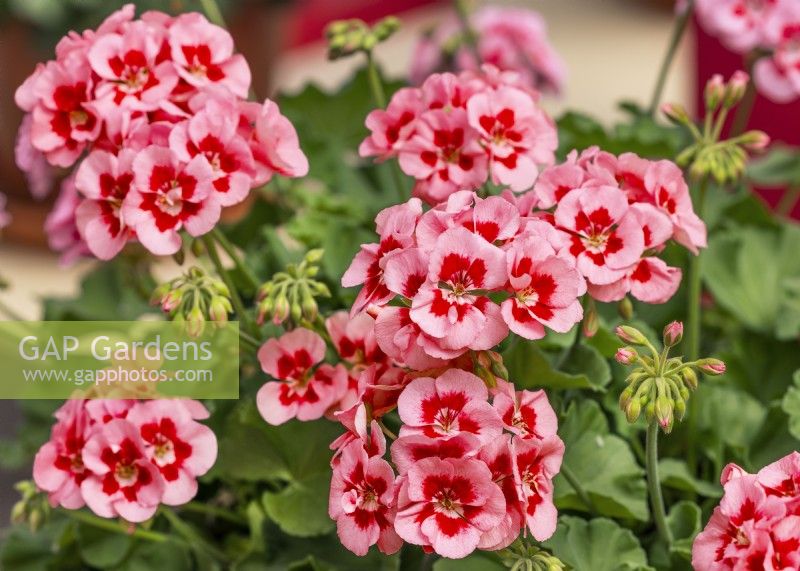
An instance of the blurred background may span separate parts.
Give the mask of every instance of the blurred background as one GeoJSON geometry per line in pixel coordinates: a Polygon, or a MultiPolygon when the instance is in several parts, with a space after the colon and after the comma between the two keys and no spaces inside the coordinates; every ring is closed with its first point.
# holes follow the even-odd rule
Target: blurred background
{"type": "MultiPolygon", "coordinates": [[[[59,265],[58,255],[48,251],[42,223],[52,207],[53,196],[41,201],[32,199],[14,162],[14,140],[22,115],[13,102],[14,91],[40,61],[51,59],[55,44],[67,31],[96,26],[104,17],[124,3],[117,0],[5,0],[0,3],[0,191],[8,196],[8,209],[13,218],[0,239],[0,273],[12,283],[0,293],[0,309],[5,306],[24,319],[38,319],[42,297],[73,295],[77,290],[80,276],[94,263],[85,259],[67,267],[59,265]]],[[[311,81],[326,89],[335,89],[362,63],[358,57],[328,63],[322,38],[324,26],[333,19],[356,18],[372,21],[389,14],[397,14],[403,22],[401,31],[377,49],[376,57],[388,78],[402,78],[407,74],[414,41],[451,9],[449,2],[432,0],[223,0],[221,4],[238,49],[245,55],[253,72],[254,88],[260,98],[295,92],[311,81]]],[[[565,62],[569,73],[564,94],[558,99],[546,99],[544,104],[555,117],[566,109],[578,109],[608,124],[620,116],[617,105],[623,99],[645,104],[650,96],[672,28],[674,4],[671,0],[529,0],[517,3],[538,10],[548,23],[550,40],[565,62]]],[[[700,86],[715,71],[726,76],[742,66],[741,57],[728,53],[718,43],[693,27],[680,47],[677,60],[670,76],[664,100],[682,102],[690,109],[696,108],[700,86]]],[[[795,144],[800,142],[800,115],[796,106],[779,106],[759,99],[749,126],[767,131],[775,139],[795,144]]],[[[137,10],[158,9],[173,13],[201,9],[199,0],[139,0],[137,10]]],[[[0,514],[7,513],[14,495],[10,484],[28,474],[0,474],[0,514]]],[[[0,401],[0,437],[7,437],[15,424],[14,403],[0,401]]],[[[763,194],[766,202],[775,203],[778,189],[766,189],[763,194]]]]}

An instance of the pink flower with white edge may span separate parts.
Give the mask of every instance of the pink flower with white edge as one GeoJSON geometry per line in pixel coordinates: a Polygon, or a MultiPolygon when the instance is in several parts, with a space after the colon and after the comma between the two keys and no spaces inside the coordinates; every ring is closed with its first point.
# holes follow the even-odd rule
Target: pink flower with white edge
{"type": "Polygon", "coordinates": [[[697,569],[718,570],[744,568],[749,567],[747,561],[765,561],[771,542],[770,532],[786,515],[786,506],[778,497],[769,496],[758,483],[755,475],[744,475],[728,481],[724,487],[724,495],[719,505],[714,511],[706,527],[695,539],[692,551],[692,565],[697,569]]]}
{"type": "Polygon", "coordinates": [[[500,524],[506,513],[506,503],[501,488],[493,481],[491,472],[484,463],[477,459],[427,458],[419,461],[412,466],[400,484],[398,495],[395,529],[400,537],[409,543],[429,547],[439,555],[453,559],[465,558],[478,547],[482,536],[500,524]]]}
{"type": "Polygon", "coordinates": [[[139,241],[151,252],[158,255],[171,255],[180,248],[181,242],[179,232],[183,227],[191,236],[199,236],[211,230],[219,219],[221,207],[212,186],[213,170],[204,156],[197,155],[188,164],[181,161],[176,153],[165,147],[151,146],[138,153],[133,163],[134,185],[128,194],[122,208],[123,218],[135,229],[139,241]]]}
{"type": "Polygon", "coordinates": [[[224,107],[212,99],[208,102],[205,110],[193,115],[190,119],[175,126],[169,136],[169,146],[182,162],[188,163],[198,155],[203,155],[211,166],[213,174],[213,188],[221,205],[228,206],[239,203],[246,198],[250,190],[255,167],[251,150],[246,141],[236,133],[238,125],[236,118],[225,114],[224,107]]]}
{"type": "Polygon", "coordinates": [[[425,107],[429,110],[442,110],[446,112],[456,109],[466,109],[467,102],[471,96],[485,88],[484,82],[463,74],[456,75],[452,73],[436,73],[428,77],[420,87],[425,107]]]}
{"type": "Polygon", "coordinates": [[[795,451],[771,464],[764,467],[756,475],[759,485],[763,487],[769,497],[779,497],[785,502],[788,512],[800,516],[800,452],[795,451]]]}
{"type": "Polygon", "coordinates": [[[329,448],[335,451],[331,461],[332,467],[338,464],[345,448],[352,442],[359,441],[363,449],[369,457],[375,456],[382,457],[386,451],[386,439],[377,421],[373,419],[368,424],[367,417],[367,408],[364,403],[358,403],[348,409],[334,413],[334,417],[348,430],[331,443],[329,448]]]}
{"type": "Polygon", "coordinates": [[[50,440],[41,447],[34,458],[33,469],[33,478],[38,488],[48,493],[49,502],[53,506],[59,506],[69,509],[77,509],[83,506],[85,502],[81,494],[80,486],[89,474],[84,464],[83,453],[86,442],[90,434],[91,420],[84,409],[84,402],[79,400],[70,400],[57,412],[58,422],[52,427],[50,440]]]}
{"type": "Polygon", "coordinates": [[[93,422],[101,424],[105,424],[116,419],[126,419],[129,412],[136,405],[137,401],[132,399],[92,399],[85,402],[85,408],[87,413],[93,422]]]}
{"type": "Polygon", "coordinates": [[[360,157],[376,156],[382,161],[395,155],[415,132],[415,124],[419,115],[423,110],[423,104],[421,90],[414,88],[404,88],[397,91],[393,96],[385,110],[380,109],[370,112],[366,119],[366,126],[372,133],[360,144],[359,153],[360,157]]]}
{"type": "Polygon", "coordinates": [[[765,43],[764,22],[781,2],[777,0],[697,0],[695,7],[699,22],[705,31],[712,35],[717,37],[730,49],[738,53],[746,53],[756,47],[765,43]]]}
{"type": "Polygon", "coordinates": [[[554,152],[558,145],[555,125],[529,94],[519,89],[504,86],[473,95],[467,103],[467,112],[470,125],[479,133],[481,143],[489,154],[489,168],[493,183],[507,185],[515,192],[520,192],[531,188],[536,180],[540,166],[553,164],[555,160],[554,152]]]}
{"type": "Polygon", "coordinates": [[[139,402],[127,416],[127,420],[136,426],[143,441],[146,454],[158,469],[164,481],[163,503],[169,505],[180,505],[186,503],[196,495],[198,487],[196,478],[205,474],[213,466],[217,456],[217,439],[211,429],[193,420],[191,412],[179,401],[171,398],[139,402]]]}
{"type": "Polygon", "coordinates": [[[493,406],[500,417],[506,429],[522,438],[529,438],[544,439],[557,434],[558,420],[546,394],[543,390],[533,391],[526,390],[514,392],[511,386],[510,390],[498,392],[493,401],[493,406]]]}
{"type": "Polygon", "coordinates": [[[411,318],[409,308],[405,307],[386,306],[380,309],[376,319],[375,332],[377,342],[383,351],[394,360],[414,370],[422,370],[444,366],[449,358],[454,358],[461,354],[461,350],[449,351],[442,348],[437,344],[437,340],[425,334],[419,326],[411,318]],[[439,357],[432,356],[426,351],[426,347],[436,353],[439,357]]]}
{"type": "Polygon", "coordinates": [[[388,462],[377,456],[369,457],[359,442],[353,442],[347,446],[342,453],[340,461],[333,471],[329,500],[329,516],[337,522],[337,532],[341,542],[347,549],[360,556],[366,555],[370,546],[377,544],[378,548],[382,553],[389,554],[397,552],[403,545],[393,526],[395,514],[394,500],[395,496],[394,472],[388,462]]]}
{"type": "Polygon", "coordinates": [[[460,226],[482,237],[488,242],[507,241],[516,235],[522,223],[519,211],[512,202],[503,197],[493,196],[483,199],[471,191],[459,191],[449,196],[447,201],[426,212],[420,219],[416,231],[417,244],[428,253],[433,249],[439,236],[449,229],[460,226]]]}
{"type": "Polygon", "coordinates": [[[170,25],[168,39],[171,50],[171,56],[181,78],[191,85],[200,88],[217,84],[225,87],[238,97],[247,97],[251,81],[251,72],[242,54],[233,54],[234,46],[232,36],[224,29],[211,23],[199,13],[187,13],[177,17],[170,25]]]}
{"type": "Polygon", "coordinates": [[[84,447],[83,458],[85,466],[92,473],[81,483],[81,490],[86,503],[95,514],[107,518],[120,517],[131,522],[142,522],[153,516],[164,494],[164,483],[157,468],[150,460],[145,450],[145,446],[135,425],[125,420],[114,420],[97,428],[84,447]]]}
{"type": "Polygon", "coordinates": [[[544,240],[536,236],[522,236],[513,242],[506,252],[509,283],[512,295],[501,304],[501,311],[508,328],[526,339],[539,339],[545,336],[545,326],[557,332],[567,332],[583,318],[583,311],[579,297],[587,291],[585,281],[576,268],[573,261],[556,255],[555,250],[544,240]]]}
{"type": "Polygon", "coordinates": [[[628,201],[624,193],[617,188],[605,186],[575,190],[567,194],[559,203],[555,212],[556,226],[572,235],[570,245],[562,251],[574,258],[578,269],[589,282],[597,284],[609,284],[623,277],[626,269],[640,258],[644,250],[644,239],[641,227],[635,216],[629,213],[628,201]]]}
{"type": "Polygon", "coordinates": [[[81,236],[77,225],[76,214],[80,201],[80,197],[74,183],[74,174],[62,180],[60,191],[53,208],[46,218],[44,227],[48,240],[49,247],[54,251],[60,253],[59,263],[63,266],[67,266],[73,263],[79,258],[90,254],[90,248],[81,236]]]}
{"type": "Polygon", "coordinates": [[[754,78],[759,91],[772,100],[779,103],[788,103],[800,97],[800,8],[793,2],[775,2],[775,7],[764,20],[764,33],[767,45],[774,46],[774,52],[770,56],[759,58],[754,67],[754,78]]]}
{"type": "Polygon", "coordinates": [[[447,231],[437,239],[436,246],[430,256],[428,281],[413,298],[410,316],[426,334],[437,339],[443,348],[453,350],[469,348],[477,350],[489,349],[506,337],[508,329],[501,316],[499,307],[481,292],[502,288],[506,282],[505,255],[500,249],[462,227],[457,227],[447,231]]]}
{"type": "Polygon", "coordinates": [[[514,457],[514,475],[519,491],[520,499],[526,524],[534,538],[540,542],[550,538],[556,529],[557,511],[553,501],[553,487],[552,480],[560,470],[564,452],[564,445],[558,436],[552,435],[541,440],[513,438],[511,446],[514,457]]]}
{"type": "Polygon", "coordinates": [[[77,58],[58,62],[48,62],[37,78],[34,88],[39,103],[32,110],[31,142],[34,147],[44,153],[49,163],[56,166],[71,167],[89,143],[97,138],[103,122],[89,104],[92,98],[91,71],[87,62],[77,58]]]}
{"type": "Polygon", "coordinates": [[[94,255],[100,259],[107,260],[117,255],[129,240],[136,236],[133,231],[123,220],[121,213],[123,203],[129,192],[133,182],[133,161],[137,152],[124,148],[117,157],[108,152],[100,150],[93,151],[80,165],[76,172],[75,186],[86,199],[81,202],[76,211],[76,223],[81,235],[94,255]]]}
{"type": "Polygon", "coordinates": [[[493,481],[502,489],[506,504],[506,513],[501,523],[483,534],[478,547],[487,550],[497,550],[506,548],[518,538],[523,524],[523,515],[519,497],[519,493],[514,476],[514,463],[510,435],[503,435],[482,447],[478,454],[478,459],[484,462],[491,472],[493,481]]]}
{"type": "Polygon", "coordinates": [[[398,400],[398,413],[404,424],[400,430],[400,436],[420,434],[433,438],[446,438],[465,433],[474,435],[484,444],[498,437],[502,431],[502,422],[497,413],[487,401],[488,391],[483,381],[471,373],[457,369],[449,369],[437,378],[423,377],[414,380],[405,387],[398,400]]]}
{"type": "Polygon", "coordinates": [[[475,456],[481,447],[481,441],[472,434],[464,432],[448,438],[434,438],[420,434],[415,434],[401,436],[391,444],[391,458],[399,473],[404,474],[417,462],[425,458],[433,457],[442,459],[447,458],[466,458],[475,456]]]}
{"type": "Polygon", "coordinates": [[[166,31],[150,25],[142,21],[126,24],[124,31],[102,35],[94,41],[88,52],[88,60],[93,70],[101,79],[95,91],[96,106],[101,112],[110,109],[114,106],[119,106],[131,111],[151,111],[157,109],[173,90],[178,82],[178,75],[171,61],[164,61],[159,58],[166,31]]]}
{"type": "Polygon", "coordinates": [[[456,191],[464,188],[473,189],[478,187],[486,181],[488,165],[486,154],[480,144],[477,133],[469,126],[466,113],[463,109],[453,109],[449,111],[439,110],[429,111],[420,116],[414,136],[404,145],[399,155],[399,164],[404,173],[417,179],[413,194],[432,204],[440,202],[456,191]]]}
{"type": "Polygon", "coordinates": [[[395,296],[384,283],[384,266],[389,256],[396,251],[414,246],[414,230],[422,211],[420,199],[412,198],[408,202],[390,207],[381,211],[376,218],[376,226],[381,239],[379,244],[363,244],[341,279],[342,287],[351,287],[363,284],[361,289],[351,309],[351,316],[360,312],[370,304],[383,305],[395,296]]]}
{"type": "Polygon", "coordinates": [[[300,148],[297,132],[292,124],[280,111],[276,103],[266,98],[262,105],[246,102],[241,105],[244,116],[252,125],[248,139],[255,162],[255,174],[252,185],[259,186],[269,181],[274,174],[292,178],[305,176],[309,169],[308,159],[300,148]]]}
{"type": "Polygon", "coordinates": [[[274,425],[279,425],[293,418],[305,421],[321,418],[332,404],[340,398],[347,389],[347,370],[341,366],[323,365],[314,370],[314,366],[324,358],[325,350],[325,342],[316,332],[303,328],[298,328],[276,339],[272,338],[262,345],[257,354],[262,370],[278,380],[265,383],[258,392],[257,397],[258,410],[267,422],[274,425]]]}
{"type": "Polygon", "coordinates": [[[577,164],[577,152],[573,151],[568,155],[567,160],[563,163],[545,168],[536,180],[534,187],[534,191],[540,202],[541,208],[550,208],[555,206],[569,191],[582,187],[587,178],[587,172],[577,164]]]}

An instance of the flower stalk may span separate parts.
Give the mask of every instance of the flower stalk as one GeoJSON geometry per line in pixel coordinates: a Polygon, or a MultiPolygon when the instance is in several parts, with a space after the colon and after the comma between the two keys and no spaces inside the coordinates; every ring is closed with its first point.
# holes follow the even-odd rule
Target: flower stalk
{"type": "Polygon", "coordinates": [[[661,65],[654,90],[648,110],[650,117],[655,116],[661,101],[669,72],[676,55],[679,46],[688,26],[688,23],[693,12],[694,4],[694,0],[689,0],[683,12],[679,15],[675,21],[669,44],[661,65]]]}
{"type": "Polygon", "coordinates": [[[658,466],[658,438],[659,426],[656,421],[652,421],[648,424],[646,436],[646,474],[653,515],[657,530],[660,537],[666,544],[668,548],[672,545],[673,540],[672,533],[666,521],[666,514],[661,487],[659,479],[658,466]]]}

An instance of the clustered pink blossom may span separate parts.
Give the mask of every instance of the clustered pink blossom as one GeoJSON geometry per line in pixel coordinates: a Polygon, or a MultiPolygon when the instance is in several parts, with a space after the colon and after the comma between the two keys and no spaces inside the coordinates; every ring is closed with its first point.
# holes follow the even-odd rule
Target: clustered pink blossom
{"type": "Polygon", "coordinates": [[[131,240],[136,239],[156,255],[172,254],[179,249],[181,229],[196,237],[214,228],[222,208],[243,201],[251,189],[266,183],[273,175],[304,176],[309,165],[299,146],[294,128],[270,99],[261,104],[246,101],[252,75],[242,55],[235,54],[231,34],[194,12],[173,18],[160,12],[147,12],[134,21],[134,5],[127,5],[107,18],[96,30],[68,34],[56,47],[56,59],[40,65],[16,91],[16,104],[26,112],[16,143],[17,164],[27,173],[34,195],[45,195],[52,179],[52,167],[72,168],[77,198],[65,198],[60,206],[74,210],[57,214],[59,221],[74,220],[83,243],[97,258],[111,259],[131,240]]]}
{"type": "Polygon", "coordinates": [[[433,205],[439,203],[458,190],[477,189],[490,181],[519,192],[532,188],[540,167],[554,164],[557,136],[554,121],[539,107],[537,93],[526,87],[515,72],[501,72],[491,66],[485,66],[481,73],[472,72],[433,74],[419,87],[402,88],[393,96],[386,110],[375,110],[368,115],[366,123],[371,132],[361,145],[359,151],[362,157],[374,156],[381,160],[397,158],[402,171],[416,180],[414,195],[433,205]]]}
{"type": "MultiPolygon", "coordinates": [[[[548,39],[546,25],[541,15],[529,8],[486,6],[473,12],[470,16],[469,23],[476,36],[476,50],[482,62],[491,64],[503,71],[513,71],[519,74],[526,85],[545,92],[559,92],[563,89],[566,73],[564,64],[548,39]]],[[[459,70],[474,70],[480,67],[473,51],[463,37],[463,26],[456,16],[452,15],[419,40],[413,54],[410,74],[412,83],[421,84],[431,73],[443,71],[449,68],[459,70]]]]}
{"type": "Polygon", "coordinates": [[[729,49],[743,54],[761,51],[767,53],[755,63],[754,74],[756,85],[763,94],[774,101],[781,103],[790,102],[800,97],[800,5],[794,0],[696,0],[696,10],[700,23],[707,32],[719,38],[729,49]]]}
{"type": "Polygon", "coordinates": [[[733,569],[763,569],[769,571],[795,570],[800,567],[800,453],[794,452],[789,455],[763,468],[756,474],[749,474],[735,464],[727,465],[721,474],[721,482],[724,487],[724,495],[706,527],[696,538],[693,546],[692,561],[694,568],[712,571],[721,571],[733,569]]]}
{"type": "Polygon", "coordinates": [[[131,522],[141,522],[152,517],[160,504],[181,505],[191,500],[197,494],[197,479],[211,468],[217,457],[217,440],[212,430],[196,421],[209,417],[208,412],[201,403],[187,399],[135,400],[76,400],[67,401],[55,414],[57,421],[52,429],[50,440],[41,447],[34,460],[33,474],[36,485],[48,494],[51,505],[72,509],[88,506],[97,515],[108,518],[120,517],[131,522]]]}

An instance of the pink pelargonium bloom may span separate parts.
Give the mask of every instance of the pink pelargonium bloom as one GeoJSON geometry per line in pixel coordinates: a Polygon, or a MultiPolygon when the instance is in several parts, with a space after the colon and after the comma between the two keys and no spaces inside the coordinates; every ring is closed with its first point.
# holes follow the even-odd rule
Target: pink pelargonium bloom
{"type": "Polygon", "coordinates": [[[34,89],[38,102],[32,111],[31,142],[34,147],[44,153],[49,163],[56,166],[69,167],[73,165],[88,143],[96,139],[100,132],[102,120],[90,106],[92,88],[91,71],[86,61],[76,58],[64,61],[49,61],[36,80],[34,89]]]}
{"type": "Polygon", "coordinates": [[[292,178],[305,176],[309,170],[309,161],[300,147],[298,136],[294,126],[280,111],[276,103],[266,98],[263,104],[245,102],[241,104],[243,115],[250,125],[246,131],[251,151],[255,160],[255,173],[252,186],[260,186],[269,181],[274,174],[292,178]]]}
{"type": "Polygon", "coordinates": [[[771,547],[770,531],[786,516],[786,507],[779,497],[769,496],[758,483],[755,475],[743,475],[727,482],[724,487],[724,495],[719,505],[714,511],[706,527],[695,539],[692,551],[692,565],[697,569],[717,570],[747,568],[750,561],[764,562],[771,547]]]}
{"type": "Polygon", "coordinates": [[[477,548],[483,536],[501,523],[506,515],[506,504],[502,489],[492,480],[492,473],[482,461],[476,459],[426,458],[415,463],[401,481],[398,495],[395,528],[401,538],[412,544],[431,547],[437,554],[453,559],[459,559],[467,556],[477,548]]]}
{"type": "Polygon", "coordinates": [[[101,36],[94,41],[88,52],[88,60],[93,70],[101,79],[95,91],[96,106],[101,112],[110,109],[114,106],[120,106],[131,111],[151,111],[159,108],[178,83],[178,75],[171,61],[160,60],[159,55],[165,39],[166,31],[150,25],[142,21],[136,21],[128,24],[121,33],[110,33],[101,36]]]}
{"type": "Polygon", "coordinates": [[[134,179],[133,164],[136,152],[125,148],[116,156],[108,152],[100,150],[93,151],[80,165],[76,172],[75,186],[85,198],[76,209],[76,223],[81,236],[93,254],[100,259],[109,260],[118,254],[129,240],[135,237],[133,229],[126,224],[121,214],[122,206],[131,188],[134,179]]]}
{"type": "Polygon", "coordinates": [[[785,503],[789,512],[800,516],[800,452],[795,451],[762,469],[757,473],[757,481],[764,489],[768,496],[781,498],[785,503]]]}
{"type": "Polygon", "coordinates": [[[534,190],[542,208],[550,208],[554,206],[570,191],[582,187],[587,179],[587,172],[577,163],[578,155],[576,151],[571,151],[565,162],[544,169],[536,180],[534,190]]]}
{"type": "Polygon", "coordinates": [[[386,362],[387,358],[378,345],[375,336],[375,319],[366,313],[362,313],[352,318],[345,311],[338,311],[325,320],[325,327],[330,335],[338,355],[345,361],[353,365],[360,365],[367,366],[371,364],[381,364],[386,362]]]}
{"type": "Polygon", "coordinates": [[[417,462],[425,458],[433,457],[442,459],[447,458],[466,458],[475,456],[481,448],[481,442],[475,435],[463,432],[448,438],[434,438],[421,434],[414,434],[401,436],[391,444],[391,458],[399,473],[404,475],[417,462]]]}
{"type": "Polygon", "coordinates": [[[511,436],[506,434],[482,447],[478,454],[478,459],[484,462],[491,472],[493,481],[502,489],[506,504],[506,512],[502,521],[496,526],[483,534],[478,547],[487,550],[497,550],[506,548],[519,537],[524,518],[521,503],[519,499],[519,490],[514,475],[514,460],[511,445],[511,436]]]}
{"type": "Polygon", "coordinates": [[[34,198],[38,200],[44,198],[50,193],[55,181],[55,169],[48,163],[44,153],[34,147],[31,140],[31,131],[33,120],[32,116],[29,112],[23,118],[16,138],[14,150],[15,162],[18,168],[24,173],[28,189],[34,198]]]}
{"type": "Polygon", "coordinates": [[[80,486],[89,474],[84,464],[83,453],[86,442],[90,434],[91,421],[84,408],[84,402],[79,400],[69,400],[58,412],[58,422],[52,427],[50,440],[41,447],[34,458],[33,469],[33,477],[37,487],[47,493],[51,506],[61,506],[68,509],[77,509],[83,506],[85,502],[81,494],[80,486]]]}
{"type": "Polygon", "coordinates": [[[564,444],[558,436],[553,435],[542,439],[513,439],[511,446],[514,457],[514,475],[519,491],[521,504],[527,526],[536,540],[543,541],[551,537],[557,526],[557,511],[553,501],[553,487],[552,480],[560,470],[564,452],[564,444]]]}
{"type": "Polygon", "coordinates": [[[191,85],[200,88],[217,84],[226,87],[235,95],[243,98],[247,97],[251,81],[251,74],[249,66],[241,54],[233,54],[234,46],[232,37],[225,29],[210,23],[203,15],[193,12],[178,16],[170,25],[168,38],[172,59],[176,66],[181,78],[191,85]]]}
{"type": "Polygon", "coordinates": [[[399,250],[414,246],[414,232],[417,221],[422,213],[422,206],[419,198],[413,198],[405,203],[386,208],[380,212],[376,218],[376,226],[381,239],[379,244],[363,244],[341,279],[342,287],[351,287],[363,284],[361,289],[351,309],[351,316],[360,312],[370,304],[383,305],[395,296],[384,283],[384,266],[388,257],[399,250]]]}
{"type": "Polygon", "coordinates": [[[424,370],[444,366],[447,358],[453,358],[459,355],[462,351],[448,351],[437,345],[437,340],[425,334],[418,325],[411,319],[410,309],[406,307],[386,306],[379,310],[375,326],[376,340],[383,351],[394,360],[414,370],[424,370]],[[436,353],[439,357],[432,356],[426,351],[425,347],[436,353]]]}
{"type": "Polygon", "coordinates": [[[589,282],[597,284],[609,284],[623,277],[626,269],[640,258],[644,250],[644,239],[642,229],[636,217],[629,213],[628,201],[624,193],[617,188],[606,186],[577,189],[567,194],[559,203],[555,212],[555,220],[558,227],[572,235],[570,245],[562,251],[575,258],[578,270],[589,282]]]}
{"type": "Polygon", "coordinates": [[[171,255],[180,248],[181,242],[179,232],[183,227],[191,236],[199,236],[211,230],[220,218],[221,205],[213,190],[213,170],[204,156],[198,155],[187,164],[182,162],[176,153],[167,148],[153,145],[138,153],[133,163],[134,185],[128,194],[122,208],[123,219],[135,229],[138,239],[148,250],[157,255],[171,255]]]}
{"type": "Polygon", "coordinates": [[[102,517],[110,518],[119,516],[131,522],[142,522],[153,516],[164,494],[164,482],[157,468],[150,460],[136,426],[126,420],[113,420],[96,429],[84,447],[83,462],[91,473],[81,484],[82,495],[92,511],[102,517]]]}
{"type": "Polygon", "coordinates": [[[347,370],[341,366],[322,365],[315,370],[314,366],[324,358],[325,350],[325,342],[317,333],[305,328],[298,328],[276,339],[272,338],[262,345],[257,355],[263,371],[278,380],[265,383],[258,392],[257,397],[258,410],[267,422],[274,425],[279,425],[295,417],[303,421],[314,420],[322,417],[331,405],[339,399],[347,389],[347,370]]]}
{"type": "Polygon", "coordinates": [[[211,166],[213,174],[213,188],[221,205],[228,206],[239,203],[246,198],[250,190],[255,167],[252,153],[248,144],[237,132],[238,123],[235,117],[225,114],[225,107],[212,99],[207,104],[206,108],[173,128],[169,136],[169,146],[182,162],[188,163],[196,156],[203,155],[211,166]]]}
{"type": "Polygon", "coordinates": [[[746,53],[754,48],[765,44],[764,23],[780,2],[779,0],[696,0],[695,7],[699,22],[706,32],[717,37],[730,49],[738,53],[746,53]]]}
{"type": "Polygon", "coordinates": [[[498,437],[502,431],[502,423],[500,417],[487,401],[488,391],[483,381],[472,373],[456,369],[449,369],[437,378],[423,377],[414,380],[405,387],[398,400],[398,413],[404,424],[400,430],[400,436],[420,434],[433,438],[447,438],[463,433],[473,434],[484,444],[498,437]]]}
{"type": "Polygon", "coordinates": [[[399,155],[399,163],[402,171],[418,180],[413,194],[432,204],[440,202],[456,191],[464,188],[473,189],[482,185],[487,180],[488,162],[486,154],[479,141],[477,133],[469,126],[466,112],[462,109],[453,109],[449,111],[439,110],[428,111],[421,115],[416,125],[416,131],[413,137],[404,145],[399,155]]]}
{"type": "Polygon", "coordinates": [[[370,546],[377,544],[378,548],[382,553],[389,554],[397,552],[402,546],[402,541],[395,531],[393,525],[396,511],[394,506],[395,490],[394,473],[389,463],[378,456],[369,456],[358,441],[348,445],[342,453],[339,463],[334,467],[329,499],[329,516],[337,522],[337,532],[341,542],[347,549],[360,556],[366,555],[370,546]]]}
{"type": "Polygon", "coordinates": [[[437,339],[443,348],[453,350],[469,348],[477,350],[489,349],[506,337],[508,329],[501,316],[499,307],[486,296],[484,292],[503,288],[506,282],[505,255],[500,249],[462,227],[458,227],[447,231],[437,239],[436,246],[430,256],[428,281],[413,298],[410,316],[426,334],[437,339]]]}
{"type": "Polygon", "coordinates": [[[520,192],[531,188],[536,180],[540,167],[555,163],[555,152],[558,142],[554,123],[527,92],[511,87],[502,86],[496,89],[490,89],[472,96],[467,103],[467,112],[470,125],[479,133],[481,143],[489,154],[489,162],[492,181],[496,184],[508,185],[514,192],[520,192]]]}
{"type": "Polygon", "coordinates": [[[509,390],[498,392],[493,401],[493,406],[500,417],[506,429],[522,438],[529,438],[544,439],[557,434],[558,420],[546,394],[543,390],[533,391],[526,390],[513,392],[513,386],[509,384],[509,390]]]}
{"type": "Polygon", "coordinates": [[[775,9],[771,10],[764,22],[764,31],[768,44],[774,47],[774,53],[767,57],[762,57],[755,63],[754,78],[759,91],[777,103],[788,103],[800,97],[800,7],[795,2],[787,1],[780,2],[774,1],[775,9]]]}
{"type": "Polygon", "coordinates": [[[213,466],[217,456],[217,439],[211,429],[193,420],[190,410],[180,400],[166,399],[139,402],[127,416],[127,420],[137,426],[147,455],[160,472],[165,484],[162,502],[168,505],[180,505],[186,503],[196,495],[198,487],[196,478],[205,474],[213,466]]]}
{"type": "Polygon", "coordinates": [[[545,336],[545,326],[557,332],[566,333],[583,318],[583,310],[579,299],[586,291],[586,283],[572,260],[558,256],[550,244],[537,236],[524,236],[517,237],[506,252],[509,282],[513,294],[500,305],[503,317],[510,330],[527,339],[539,339],[545,336]]]}
{"type": "Polygon", "coordinates": [[[363,157],[375,156],[382,160],[395,156],[398,152],[414,133],[416,121],[419,115],[424,110],[421,90],[414,88],[404,88],[397,91],[393,96],[385,110],[380,109],[370,112],[366,119],[366,126],[372,132],[361,144],[359,148],[359,155],[363,157]]]}
{"type": "Polygon", "coordinates": [[[48,244],[51,249],[61,254],[59,261],[62,266],[67,266],[73,263],[79,258],[90,254],[90,249],[80,234],[77,224],[76,216],[80,201],[80,197],[75,186],[74,175],[70,175],[62,181],[60,191],[53,208],[45,220],[44,229],[48,239],[48,244]]]}
{"type": "Polygon", "coordinates": [[[335,451],[331,461],[331,467],[336,466],[340,461],[342,452],[351,442],[360,441],[362,449],[370,456],[382,457],[386,451],[386,439],[377,421],[373,419],[368,423],[367,414],[367,406],[363,403],[358,403],[347,409],[334,413],[334,417],[348,430],[331,443],[329,448],[335,451]]]}

